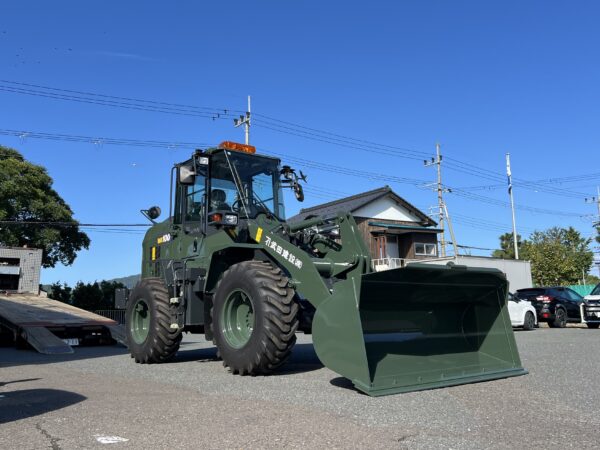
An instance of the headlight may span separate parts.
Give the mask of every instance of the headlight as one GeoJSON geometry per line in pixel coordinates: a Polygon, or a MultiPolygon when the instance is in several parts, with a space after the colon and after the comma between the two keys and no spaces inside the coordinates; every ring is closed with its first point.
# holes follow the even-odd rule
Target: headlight
{"type": "Polygon", "coordinates": [[[223,223],[227,225],[237,225],[238,221],[238,216],[234,214],[225,214],[224,217],[223,223]]]}

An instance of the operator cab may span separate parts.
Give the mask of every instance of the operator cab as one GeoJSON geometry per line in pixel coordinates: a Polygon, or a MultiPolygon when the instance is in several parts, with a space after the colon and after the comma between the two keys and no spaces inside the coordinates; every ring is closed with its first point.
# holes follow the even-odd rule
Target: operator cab
{"type": "Polygon", "coordinates": [[[172,181],[174,208],[172,216],[173,225],[183,225],[185,230],[208,232],[208,226],[237,226],[238,222],[255,218],[260,214],[266,214],[281,221],[285,221],[285,214],[282,187],[291,187],[299,198],[298,192],[303,196],[299,180],[305,181],[305,178],[298,178],[289,167],[280,168],[280,159],[255,154],[255,147],[227,141],[205,151],[197,150],[190,160],[175,166],[176,182],[172,181]]]}

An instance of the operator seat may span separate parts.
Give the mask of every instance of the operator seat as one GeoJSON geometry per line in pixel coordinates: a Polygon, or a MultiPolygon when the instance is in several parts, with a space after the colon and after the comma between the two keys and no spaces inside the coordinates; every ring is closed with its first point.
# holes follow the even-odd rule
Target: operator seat
{"type": "Polygon", "coordinates": [[[211,194],[210,207],[211,211],[220,210],[231,210],[231,206],[226,203],[226,194],[224,190],[218,189],[212,189],[211,194]]]}

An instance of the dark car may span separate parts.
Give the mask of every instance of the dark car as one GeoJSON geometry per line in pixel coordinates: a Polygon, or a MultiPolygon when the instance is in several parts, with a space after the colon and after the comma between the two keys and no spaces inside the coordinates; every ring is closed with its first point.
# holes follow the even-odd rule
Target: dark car
{"type": "Polygon", "coordinates": [[[547,322],[550,327],[565,328],[568,322],[581,322],[581,313],[580,307],[584,298],[571,289],[563,287],[541,287],[537,288],[520,289],[516,291],[515,296],[521,299],[530,301],[537,311],[538,322],[547,322]]]}

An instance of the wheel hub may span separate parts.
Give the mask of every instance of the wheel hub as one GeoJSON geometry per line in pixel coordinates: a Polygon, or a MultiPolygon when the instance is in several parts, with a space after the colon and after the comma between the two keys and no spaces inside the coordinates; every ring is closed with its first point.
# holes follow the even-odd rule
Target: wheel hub
{"type": "Polygon", "coordinates": [[[247,344],[252,334],[255,322],[253,305],[250,296],[245,292],[239,289],[231,292],[225,301],[220,315],[222,332],[228,344],[234,348],[241,348],[247,344]]]}
{"type": "Polygon", "coordinates": [[[148,305],[144,299],[138,299],[133,306],[130,328],[131,335],[135,343],[139,344],[143,344],[149,334],[150,316],[148,305]]]}

